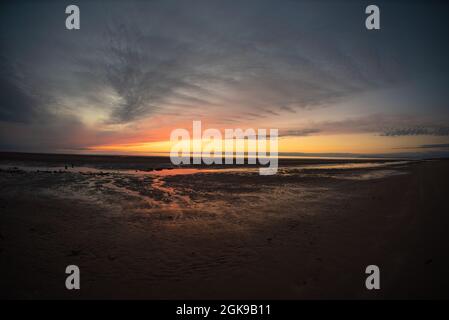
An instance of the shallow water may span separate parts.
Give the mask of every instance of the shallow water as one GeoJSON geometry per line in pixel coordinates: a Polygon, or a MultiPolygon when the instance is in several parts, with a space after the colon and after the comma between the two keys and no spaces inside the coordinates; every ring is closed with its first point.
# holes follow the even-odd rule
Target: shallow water
{"type": "Polygon", "coordinates": [[[405,168],[408,162],[313,164],[281,167],[276,175],[260,177],[258,168],[237,167],[209,168],[169,168],[154,170],[104,169],[86,166],[72,167],[46,165],[41,166],[9,163],[0,165],[2,183],[6,192],[11,195],[28,193],[36,196],[75,200],[81,203],[89,203],[103,208],[111,214],[142,216],[146,219],[154,219],[173,225],[189,223],[205,225],[209,223],[218,223],[224,228],[251,228],[255,225],[282,219],[294,212],[300,215],[307,215],[317,211],[313,208],[322,208],[324,200],[330,203],[347,201],[348,194],[342,193],[338,187],[341,183],[354,184],[369,180],[386,178],[408,172],[405,168]]]}

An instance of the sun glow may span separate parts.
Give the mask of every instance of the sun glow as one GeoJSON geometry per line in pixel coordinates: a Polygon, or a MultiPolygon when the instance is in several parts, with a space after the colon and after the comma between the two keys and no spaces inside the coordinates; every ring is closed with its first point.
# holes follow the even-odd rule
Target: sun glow
{"type": "MultiPolygon", "coordinates": [[[[305,153],[359,153],[363,154],[380,153],[407,152],[414,152],[419,151],[418,146],[423,144],[434,143],[436,144],[448,142],[444,137],[435,137],[413,136],[389,137],[371,134],[350,134],[346,135],[323,135],[300,137],[283,137],[279,138],[279,153],[292,153],[296,152],[305,153]]],[[[161,141],[123,143],[117,144],[108,144],[93,146],[87,148],[88,152],[94,153],[115,154],[140,154],[144,155],[159,154],[168,154],[173,146],[173,143],[169,140],[161,141]]],[[[210,148],[212,144],[224,145],[225,141],[224,139],[214,142],[213,139],[203,139],[199,141],[192,139],[181,142],[190,147],[197,143],[201,143],[202,148],[210,148]]],[[[246,140],[244,150],[247,152],[254,152],[258,149],[249,148],[246,140]]]]}

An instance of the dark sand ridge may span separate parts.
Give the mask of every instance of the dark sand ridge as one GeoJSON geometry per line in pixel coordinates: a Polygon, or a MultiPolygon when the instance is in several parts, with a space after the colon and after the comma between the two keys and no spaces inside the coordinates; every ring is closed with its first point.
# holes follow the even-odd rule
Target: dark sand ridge
{"type": "Polygon", "coordinates": [[[431,161],[412,164],[401,170],[410,173],[371,180],[352,180],[294,175],[265,177],[241,174],[199,174],[187,176],[172,176],[157,180],[153,177],[124,177],[119,175],[91,176],[73,173],[54,174],[0,171],[1,186],[0,207],[0,267],[3,276],[0,281],[0,296],[8,298],[343,298],[412,298],[449,297],[449,253],[449,225],[447,196],[449,191],[449,161],[431,161]],[[381,270],[381,291],[367,291],[364,286],[365,278],[364,269],[369,264],[378,264],[381,270]],[[66,290],[64,269],[69,264],[77,264],[81,270],[81,290],[76,292],[66,290]],[[156,181],[162,189],[152,188],[156,181]],[[113,188],[125,188],[128,192],[113,188]]]}
{"type": "MultiPolygon", "coordinates": [[[[158,156],[129,156],[107,155],[85,155],[63,154],[16,153],[15,152],[0,152],[0,164],[9,162],[18,163],[24,163],[30,165],[38,165],[61,166],[74,164],[76,166],[86,166],[103,169],[113,168],[116,169],[130,169],[145,170],[155,168],[165,168],[174,167],[171,162],[169,157],[164,155],[158,156]]],[[[371,158],[354,158],[349,160],[344,158],[279,158],[279,166],[294,166],[302,164],[345,163],[349,162],[356,163],[372,162],[371,158]]],[[[387,162],[393,160],[386,158],[375,159],[376,162],[387,162]]],[[[241,166],[248,167],[248,164],[240,165],[234,164],[235,167],[241,166]]],[[[202,167],[202,165],[195,165],[191,164],[190,167],[202,167]]],[[[223,168],[221,164],[218,168],[223,168]]],[[[214,167],[213,165],[207,167],[214,167]]],[[[395,160],[400,161],[400,159],[395,160]]]]}

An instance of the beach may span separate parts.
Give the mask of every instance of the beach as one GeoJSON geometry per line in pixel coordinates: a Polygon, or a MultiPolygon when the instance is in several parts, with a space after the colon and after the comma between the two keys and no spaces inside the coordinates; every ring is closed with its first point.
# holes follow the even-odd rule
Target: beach
{"type": "Polygon", "coordinates": [[[291,160],[282,162],[277,175],[261,176],[253,167],[172,167],[167,159],[148,157],[141,158],[3,154],[0,163],[0,271],[0,297],[10,299],[124,299],[334,299],[449,298],[449,216],[449,160],[402,161],[370,160],[291,160]],[[65,267],[74,264],[81,269],[81,290],[65,289],[65,267]],[[381,290],[367,290],[365,268],[369,265],[378,265],[381,273],[381,290]]]}

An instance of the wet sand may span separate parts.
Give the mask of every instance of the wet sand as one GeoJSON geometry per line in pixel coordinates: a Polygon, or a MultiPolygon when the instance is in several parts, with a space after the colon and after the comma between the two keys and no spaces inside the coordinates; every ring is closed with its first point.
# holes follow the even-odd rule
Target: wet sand
{"type": "Polygon", "coordinates": [[[449,202],[449,161],[440,160],[409,163],[392,168],[307,170],[287,169],[274,176],[261,176],[252,172],[207,172],[181,175],[127,174],[112,172],[40,172],[17,169],[1,169],[0,174],[0,271],[0,298],[62,298],[66,299],[95,298],[181,299],[250,298],[256,299],[423,298],[449,298],[449,202]],[[70,264],[79,265],[81,272],[81,291],[65,290],[65,267],[70,264]],[[381,272],[381,290],[369,291],[365,288],[365,267],[370,264],[379,265],[381,272]]]}

